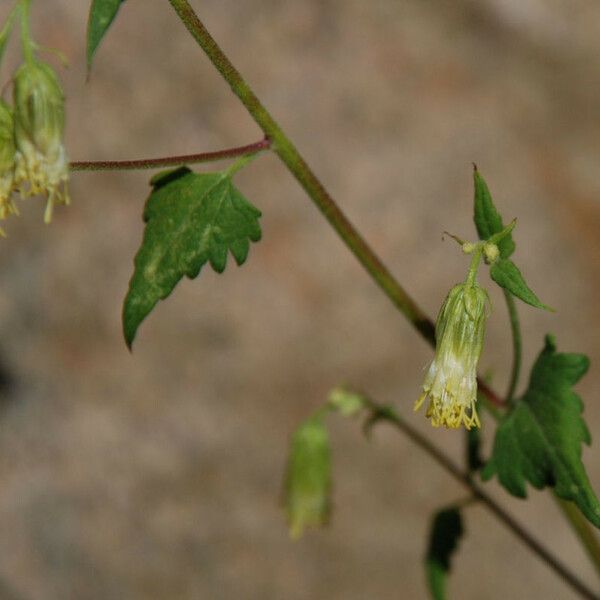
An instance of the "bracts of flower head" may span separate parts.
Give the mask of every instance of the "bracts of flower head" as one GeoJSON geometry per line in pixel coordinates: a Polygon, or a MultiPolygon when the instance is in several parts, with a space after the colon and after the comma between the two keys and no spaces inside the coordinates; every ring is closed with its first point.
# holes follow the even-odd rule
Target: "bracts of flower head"
{"type": "Polygon", "coordinates": [[[65,121],[64,96],[59,82],[53,70],[47,64],[34,60],[25,62],[17,71],[14,78],[14,130],[16,149],[16,160],[15,183],[23,197],[44,194],[48,198],[44,219],[46,223],[50,222],[54,204],[69,204],[69,199],[67,185],[69,173],[69,166],[63,143],[63,137],[65,121]]]}
{"type": "Polygon", "coordinates": [[[455,286],[449,293],[440,310],[436,324],[436,352],[425,378],[422,394],[415,404],[415,410],[419,409],[425,400],[430,399],[426,414],[434,427],[444,426],[448,428],[457,428],[464,424],[467,429],[481,426],[476,410],[477,390],[476,371],[483,344],[485,323],[488,313],[489,298],[486,291],[475,283],[467,282],[455,286]]]}
{"type": "MultiPolygon", "coordinates": [[[[14,126],[13,113],[9,105],[0,99],[0,220],[5,220],[8,216],[19,213],[12,199],[12,194],[15,189],[15,157],[14,126]]],[[[3,229],[0,229],[0,235],[4,235],[3,229]]]]}

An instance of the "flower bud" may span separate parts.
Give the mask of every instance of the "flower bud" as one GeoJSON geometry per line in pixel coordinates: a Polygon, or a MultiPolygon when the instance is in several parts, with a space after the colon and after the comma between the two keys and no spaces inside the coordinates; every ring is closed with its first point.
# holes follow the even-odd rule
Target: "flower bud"
{"type": "Polygon", "coordinates": [[[45,194],[48,200],[44,220],[50,222],[54,203],[68,204],[69,199],[66,187],[69,173],[68,162],[63,144],[63,138],[65,118],[64,105],[64,96],[59,82],[53,70],[47,64],[36,61],[24,63],[17,71],[14,78],[15,138],[17,153],[16,179],[23,196],[45,194]]]}
{"type": "Polygon", "coordinates": [[[0,220],[5,220],[10,214],[19,214],[12,200],[11,195],[15,188],[15,155],[16,151],[14,139],[14,123],[12,110],[6,102],[0,99],[0,220]]]}
{"type": "Polygon", "coordinates": [[[488,242],[483,245],[483,254],[486,264],[492,264],[497,261],[500,255],[499,248],[495,243],[488,242]]]}
{"type": "Polygon", "coordinates": [[[477,396],[476,368],[482,348],[489,301],[487,292],[477,284],[463,283],[455,286],[449,293],[440,310],[436,324],[436,352],[423,384],[423,392],[415,404],[415,410],[419,409],[425,399],[430,398],[426,414],[434,427],[443,426],[450,428],[456,428],[464,424],[467,429],[481,426],[475,407],[477,396]]]}
{"type": "Polygon", "coordinates": [[[302,424],[293,435],[284,484],[285,505],[291,537],[296,539],[300,537],[306,527],[317,527],[327,524],[330,511],[331,464],[328,432],[321,418],[313,417],[302,424]]]}

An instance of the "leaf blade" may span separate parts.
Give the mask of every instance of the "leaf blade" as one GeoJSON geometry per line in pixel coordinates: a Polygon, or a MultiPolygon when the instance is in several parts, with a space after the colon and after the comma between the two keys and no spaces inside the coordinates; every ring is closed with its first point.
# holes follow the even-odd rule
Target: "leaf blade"
{"type": "Polygon", "coordinates": [[[88,74],[90,72],[94,56],[100,43],[109,29],[115,18],[121,5],[126,0],[92,0],[88,19],[87,34],[87,46],[86,53],[88,74]]]}
{"type": "MultiPolygon", "coordinates": [[[[474,220],[477,231],[481,240],[487,240],[493,235],[500,232],[504,229],[503,221],[494,204],[487,184],[475,165],[474,170],[474,220]]],[[[516,246],[511,234],[509,234],[497,243],[501,258],[508,258],[514,251],[516,246]]]]}
{"type": "Polygon", "coordinates": [[[490,276],[498,285],[512,294],[524,302],[536,308],[544,309],[553,312],[552,308],[542,303],[533,291],[529,288],[517,266],[509,259],[501,259],[492,264],[490,271],[490,276]]]}
{"type": "Polygon", "coordinates": [[[425,560],[427,582],[431,596],[435,600],[446,600],[446,583],[448,574],[451,569],[451,559],[458,546],[459,541],[464,533],[461,515],[457,508],[453,507],[437,511],[432,521],[430,532],[428,549],[425,560]]]}
{"type": "Polygon", "coordinates": [[[182,168],[160,174],[152,179],[153,189],[145,205],[143,218],[146,223],[143,240],[134,261],[134,270],[123,306],[123,330],[126,343],[130,349],[139,326],[160,300],[166,299],[184,275],[191,279],[197,277],[203,265],[209,262],[217,273],[224,272],[229,251],[240,265],[246,259],[251,241],[258,241],[262,237],[258,220],[261,214],[235,187],[230,176],[225,172],[198,174],[186,168],[182,168]]]}
{"type": "Polygon", "coordinates": [[[519,497],[526,497],[526,482],[538,489],[548,486],[554,487],[556,494],[563,499],[573,501],[589,521],[600,528],[600,503],[592,488],[581,460],[582,443],[589,444],[591,440],[589,431],[582,417],[583,403],[572,387],[585,373],[589,366],[589,359],[583,354],[557,353],[553,336],[546,336],[546,343],[533,368],[528,389],[513,411],[502,420],[497,431],[491,458],[481,474],[485,481],[496,474],[501,484],[512,494],[519,497]]]}

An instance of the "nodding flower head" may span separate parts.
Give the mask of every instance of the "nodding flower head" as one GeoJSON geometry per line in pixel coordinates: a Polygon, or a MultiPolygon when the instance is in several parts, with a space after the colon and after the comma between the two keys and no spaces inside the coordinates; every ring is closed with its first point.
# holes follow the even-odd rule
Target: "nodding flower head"
{"type": "Polygon", "coordinates": [[[67,186],[69,167],[63,141],[65,119],[64,96],[56,74],[47,64],[37,61],[23,63],[14,76],[14,110],[16,154],[16,182],[23,196],[43,194],[47,196],[47,204],[44,219],[47,223],[51,220],[53,205],[59,203],[69,204],[67,186]]]}
{"type": "Polygon", "coordinates": [[[487,292],[475,283],[463,283],[455,286],[449,293],[440,310],[436,324],[436,352],[425,378],[423,392],[415,404],[415,410],[419,409],[425,400],[429,397],[429,403],[426,413],[434,427],[444,426],[448,428],[457,428],[464,424],[467,429],[481,426],[476,410],[477,389],[476,370],[482,348],[489,301],[487,292]]]}
{"type": "Polygon", "coordinates": [[[12,214],[18,214],[15,206],[11,197],[15,187],[15,155],[16,151],[14,139],[14,128],[13,113],[9,105],[0,99],[0,220],[3,220],[12,214]]]}

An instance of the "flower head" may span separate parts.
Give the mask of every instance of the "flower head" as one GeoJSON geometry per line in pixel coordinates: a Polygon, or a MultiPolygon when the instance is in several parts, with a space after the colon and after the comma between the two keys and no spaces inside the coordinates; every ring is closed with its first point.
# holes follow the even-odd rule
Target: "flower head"
{"type": "Polygon", "coordinates": [[[17,214],[17,210],[12,200],[11,195],[15,188],[15,155],[16,151],[14,139],[14,133],[13,112],[7,103],[0,99],[0,220],[3,220],[12,214],[17,214]]]}
{"type": "Polygon", "coordinates": [[[34,60],[25,62],[16,72],[14,80],[14,117],[16,150],[16,182],[23,196],[45,194],[48,200],[44,220],[50,222],[54,204],[60,203],[68,204],[69,199],[66,187],[69,173],[68,162],[63,144],[63,138],[65,118],[64,105],[64,96],[56,74],[47,64],[34,60]]]}
{"type": "Polygon", "coordinates": [[[488,301],[487,292],[475,283],[467,282],[455,286],[449,293],[440,310],[436,324],[436,353],[424,381],[423,392],[415,404],[416,411],[428,397],[429,403],[426,414],[434,427],[443,426],[450,428],[457,428],[464,424],[467,429],[481,426],[476,410],[477,389],[476,370],[483,343],[488,301]]]}

